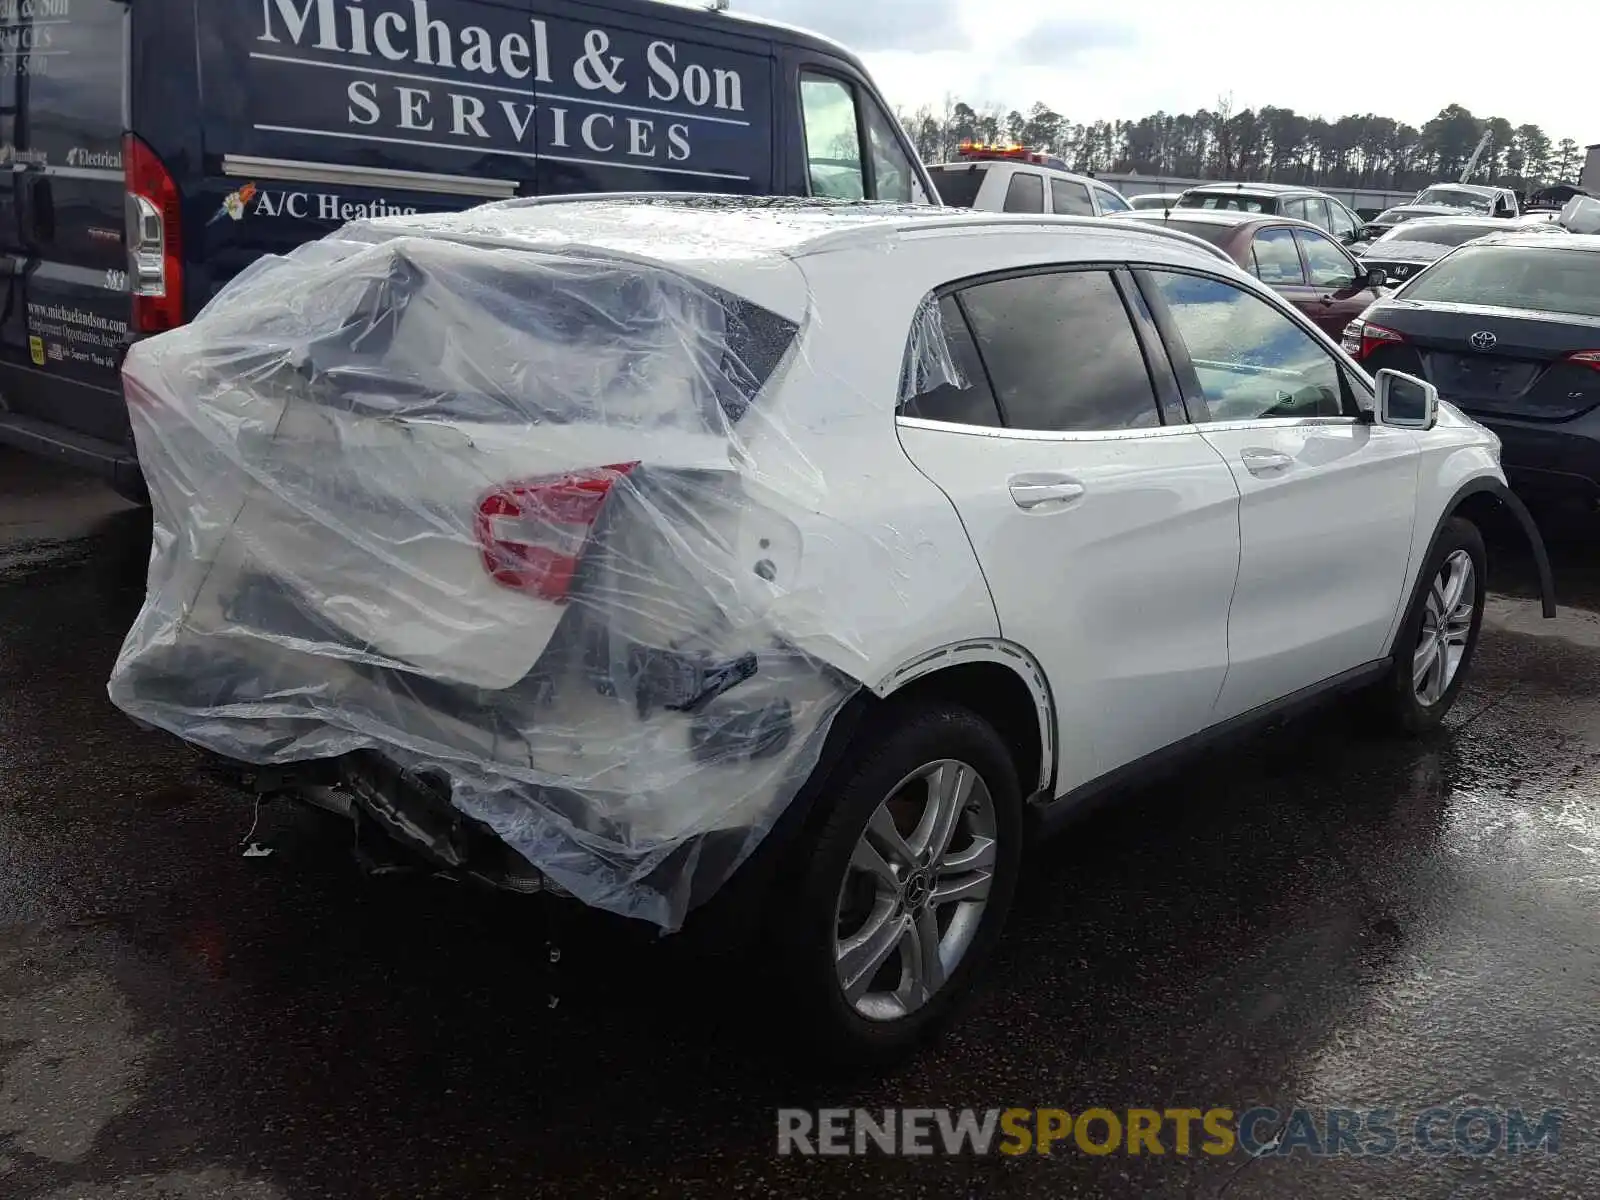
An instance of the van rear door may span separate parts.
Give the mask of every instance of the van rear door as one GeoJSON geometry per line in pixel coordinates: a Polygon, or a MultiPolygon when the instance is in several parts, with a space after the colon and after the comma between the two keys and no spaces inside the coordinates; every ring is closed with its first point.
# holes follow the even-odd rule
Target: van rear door
{"type": "Polygon", "coordinates": [[[124,122],[125,4],[118,0],[0,0],[0,271],[4,300],[0,323],[0,409],[110,442],[125,443],[128,431],[117,376],[129,309],[123,240],[124,188],[120,145],[124,122]]]}

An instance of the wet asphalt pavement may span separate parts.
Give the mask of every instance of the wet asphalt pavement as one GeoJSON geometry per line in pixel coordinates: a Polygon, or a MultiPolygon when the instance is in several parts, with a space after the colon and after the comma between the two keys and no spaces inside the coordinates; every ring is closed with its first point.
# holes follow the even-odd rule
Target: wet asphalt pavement
{"type": "Polygon", "coordinates": [[[1085,820],[1035,854],[991,979],[950,1037],[886,1078],[852,1082],[803,1076],[781,1053],[785,1031],[764,1015],[762,976],[583,916],[550,926],[543,905],[480,895],[437,880],[361,877],[334,818],[268,804],[252,837],[273,855],[243,858],[251,807],[201,774],[182,745],[134,727],[107,702],[103,684],[142,594],[143,522],[96,486],[0,451],[0,1195],[10,1200],[313,1200],[320,1197],[809,1196],[1600,1196],[1600,549],[1600,529],[1567,529],[1555,548],[1563,618],[1538,622],[1526,562],[1495,550],[1492,609],[1470,682],[1444,734],[1420,744],[1370,737],[1342,710],[1270,732],[1085,820]],[[776,1156],[777,1107],[1228,1107],[1260,1106],[1420,1111],[1433,1106],[1562,1111],[1558,1150],[1517,1155],[1249,1156],[1091,1156],[1065,1145],[1050,1156],[831,1159],[776,1156]]]}

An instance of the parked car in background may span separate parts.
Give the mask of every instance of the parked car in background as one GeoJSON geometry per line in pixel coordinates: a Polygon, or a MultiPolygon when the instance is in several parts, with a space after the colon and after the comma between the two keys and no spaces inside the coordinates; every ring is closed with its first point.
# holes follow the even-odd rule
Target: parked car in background
{"type": "Polygon", "coordinates": [[[1180,194],[1177,207],[1277,215],[1306,221],[1329,233],[1343,245],[1353,245],[1362,239],[1363,221],[1355,212],[1334,198],[1317,190],[1299,186],[1267,183],[1217,183],[1200,185],[1180,194]]]}
{"type": "Polygon", "coordinates": [[[1388,208],[1366,224],[1365,230],[1368,239],[1376,239],[1403,222],[1429,217],[1467,214],[1496,219],[1516,218],[1522,214],[1515,193],[1509,189],[1477,185],[1440,183],[1423,189],[1409,203],[1388,208]]]}
{"type": "Polygon", "coordinates": [[[1532,193],[1523,207],[1523,211],[1545,210],[1557,212],[1575,196],[1593,197],[1594,193],[1586,188],[1573,184],[1556,184],[1538,190],[1532,193]]]}
{"type": "MultiPolygon", "coordinates": [[[[1364,264],[1382,269],[1389,284],[1398,285],[1449,253],[1454,248],[1476,238],[1508,230],[1505,222],[1486,217],[1445,216],[1421,218],[1398,225],[1358,252],[1364,264]]],[[[1524,226],[1520,217],[1515,227],[1534,233],[1552,230],[1559,234],[1566,231],[1560,226],[1546,220],[1524,226]]]]}
{"type": "Polygon", "coordinates": [[[1437,387],[1441,396],[1496,432],[1502,440],[1502,461],[1513,483],[1534,493],[1576,500],[1592,509],[1600,499],[1600,236],[1507,232],[1480,238],[1454,249],[1392,295],[1372,306],[1345,334],[1344,345],[1370,371],[1393,369],[1415,374],[1437,387]]]}
{"type": "Polygon", "coordinates": [[[0,323],[0,442],[96,472],[135,500],[144,492],[118,373],[127,340],[181,326],[233,277],[264,255],[284,254],[354,219],[464,209],[492,199],[579,192],[712,190],[757,195],[813,194],[928,203],[932,189],[913,146],[856,55],[826,38],[742,14],[641,0],[574,1],[546,9],[462,0],[374,0],[369,4],[76,0],[20,4],[3,5],[11,50],[5,53],[7,218],[0,226],[8,289],[0,323]]]}
{"type": "Polygon", "coordinates": [[[1319,228],[1304,222],[1234,210],[1179,209],[1126,213],[1121,220],[1155,223],[1197,236],[1219,247],[1232,261],[1274,289],[1333,338],[1340,338],[1347,324],[1381,296],[1384,277],[1373,268],[1362,264],[1319,228]]]}
{"type": "Polygon", "coordinates": [[[1017,145],[962,144],[957,161],[927,167],[943,205],[997,212],[1101,216],[1130,210],[1130,204],[1119,192],[1093,178],[1071,172],[1059,158],[1017,145]]]}
{"type": "Polygon", "coordinates": [[[771,1007],[773,1026],[858,1065],[904,1050],[949,1018],[994,951],[1017,886],[1024,836],[1069,818],[1086,801],[1192,751],[1316,701],[1358,689],[1396,731],[1431,731],[1452,708],[1471,663],[1487,594],[1479,509],[1508,501],[1492,438],[1418,380],[1383,371],[1374,382],[1282,298],[1193,238],[1151,223],[740,197],[636,197],[514,202],[460,213],[361,224],[243,278],[187,328],[134,347],[126,371],[159,531],[147,598],[110,681],[112,698],[132,715],[238,761],[279,766],[272,786],[295,791],[294,768],[325,779],[360,826],[397,839],[439,871],[534,892],[545,887],[672,929],[718,899],[771,920],[766,944],[789,981],[740,1001],[771,1007]]]}
{"type": "Polygon", "coordinates": [[[1135,210],[1162,209],[1175,207],[1181,193],[1147,193],[1129,197],[1128,202],[1130,207],[1135,210]]]}

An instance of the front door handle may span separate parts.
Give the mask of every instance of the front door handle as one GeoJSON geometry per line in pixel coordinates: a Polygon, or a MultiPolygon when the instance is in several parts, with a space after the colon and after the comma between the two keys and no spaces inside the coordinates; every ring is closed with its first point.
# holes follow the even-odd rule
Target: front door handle
{"type": "Polygon", "coordinates": [[[1275,450],[1256,448],[1247,448],[1241,452],[1241,459],[1247,470],[1256,475],[1269,474],[1282,470],[1292,465],[1294,459],[1289,454],[1275,450]]]}
{"type": "Polygon", "coordinates": [[[1086,493],[1083,483],[1068,477],[1042,474],[1015,476],[1009,482],[1009,491],[1014,502],[1020,509],[1033,510],[1046,506],[1061,507],[1082,497],[1086,493]]]}

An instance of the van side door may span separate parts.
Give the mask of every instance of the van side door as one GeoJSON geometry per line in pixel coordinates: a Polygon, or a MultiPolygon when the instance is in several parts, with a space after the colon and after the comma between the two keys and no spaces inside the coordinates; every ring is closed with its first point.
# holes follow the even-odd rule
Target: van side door
{"type": "Polygon", "coordinates": [[[784,61],[785,99],[779,111],[788,115],[779,134],[779,146],[784,147],[785,193],[848,199],[871,199],[922,204],[940,201],[915,151],[873,87],[849,63],[802,49],[789,49],[784,61]]]}

